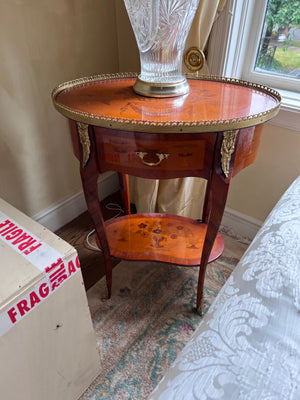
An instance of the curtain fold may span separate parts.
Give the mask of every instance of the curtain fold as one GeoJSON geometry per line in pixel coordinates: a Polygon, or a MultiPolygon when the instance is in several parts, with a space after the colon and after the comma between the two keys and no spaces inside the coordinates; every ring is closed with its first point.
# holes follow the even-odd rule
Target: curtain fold
{"type": "Polygon", "coordinates": [[[183,68],[183,72],[188,73],[195,73],[196,76],[201,75],[208,75],[209,72],[204,53],[214,21],[215,21],[225,6],[226,0],[200,0],[199,5],[194,18],[186,43],[185,50],[185,54],[189,52],[190,49],[194,49],[199,51],[203,59],[197,64],[197,58],[194,57],[195,67],[192,62],[190,66],[184,63],[183,68]]]}
{"type": "MultiPolygon", "coordinates": [[[[206,180],[199,178],[182,178],[162,180],[155,180],[139,178],[134,178],[133,184],[134,190],[133,196],[136,207],[138,213],[153,212],[158,212],[174,214],[196,219],[201,219],[206,185],[206,180]]],[[[226,0],[200,0],[190,32],[186,42],[183,68],[183,72],[196,75],[208,75],[209,72],[204,53],[213,24],[215,20],[224,7],[226,0]]]]}

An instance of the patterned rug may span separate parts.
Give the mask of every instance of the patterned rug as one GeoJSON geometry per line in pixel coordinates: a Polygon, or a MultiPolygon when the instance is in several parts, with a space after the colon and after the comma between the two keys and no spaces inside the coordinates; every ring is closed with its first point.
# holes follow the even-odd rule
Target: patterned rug
{"type": "MultiPolygon", "coordinates": [[[[147,399],[164,374],[167,369],[187,342],[202,319],[195,311],[196,293],[198,274],[198,268],[190,268],[150,262],[132,262],[122,261],[113,269],[113,288],[111,300],[104,300],[106,290],[105,279],[102,279],[88,291],[88,298],[97,340],[97,345],[100,357],[99,375],[79,400],[103,400],[122,399],[138,400],[147,399]]],[[[205,281],[205,313],[231,273],[245,250],[247,246],[225,236],[225,250],[222,256],[216,261],[208,265],[205,281]]]]}

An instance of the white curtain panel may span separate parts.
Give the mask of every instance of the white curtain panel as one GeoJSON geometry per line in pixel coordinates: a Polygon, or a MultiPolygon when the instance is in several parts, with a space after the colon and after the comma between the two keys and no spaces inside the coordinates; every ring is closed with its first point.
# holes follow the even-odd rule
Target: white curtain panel
{"type": "MultiPolygon", "coordinates": [[[[134,178],[134,199],[136,207],[138,213],[151,212],[160,212],[174,214],[197,219],[202,218],[202,209],[206,185],[206,180],[199,178],[189,178],[183,178],[163,180],[153,180],[138,178],[134,178]]],[[[192,49],[201,57],[206,46],[213,24],[217,17],[224,7],[226,0],[200,0],[198,8],[188,37],[186,43],[185,54],[192,49]]],[[[202,58],[203,65],[199,70],[194,64],[192,71],[183,63],[183,72],[196,75],[208,75],[209,72],[205,58],[202,58]]]]}

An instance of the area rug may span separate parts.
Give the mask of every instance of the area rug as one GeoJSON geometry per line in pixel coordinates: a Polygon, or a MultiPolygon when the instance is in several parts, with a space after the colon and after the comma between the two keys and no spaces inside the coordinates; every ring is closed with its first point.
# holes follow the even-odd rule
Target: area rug
{"type": "MultiPolygon", "coordinates": [[[[94,326],[100,358],[99,374],[79,400],[105,400],[120,399],[140,400],[147,399],[177,355],[187,342],[201,321],[201,317],[195,311],[196,294],[198,274],[198,268],[190,268],[151,262],[134,262],[122,261],[113,269],[113,287],[111,299],[105,301],[106,289],[105,278],[102,279],[88,291],[88,300],[94,326]]],[[[225,236],[225,250],[222,256],[216,261],[208,265],[205,281],[204,300],[205,313],[236,265],[247,246],[225,236]]]]}

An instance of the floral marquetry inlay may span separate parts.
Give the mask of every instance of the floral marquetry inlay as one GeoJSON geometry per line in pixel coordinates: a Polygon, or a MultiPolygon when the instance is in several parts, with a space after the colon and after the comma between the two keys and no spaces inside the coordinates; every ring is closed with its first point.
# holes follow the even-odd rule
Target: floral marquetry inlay
{"type": "MultiPolygon", "coordinates": [[[[110,238],[109,242],[111,254],[116,257],[121,258],[126,251],[132,254],[133,259],[139,260],[148,259],[152,257],[158,261],[167,262],[171,262],[175,264],[195,266],[200,264],[201,256],[201,251],[208,226],[188,218],[165,214],[134,214],[111,220],[106,223],[106,230],[110,238]]],[[[210,256],[210,261],[218,257],[223,250],[224,244],[222,236],[218,234],[210,256]]]]}

